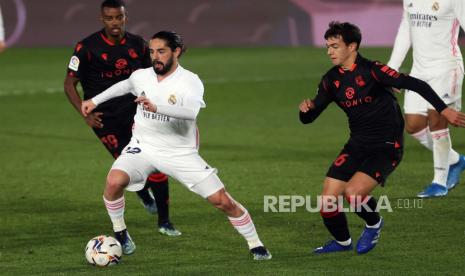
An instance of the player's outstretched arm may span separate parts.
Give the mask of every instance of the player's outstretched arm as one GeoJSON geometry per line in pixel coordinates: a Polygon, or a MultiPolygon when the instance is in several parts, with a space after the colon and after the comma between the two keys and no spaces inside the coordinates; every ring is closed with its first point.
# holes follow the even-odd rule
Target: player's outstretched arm
{"type": "Polygon", "coordinates": [[[461,112],[459,112],[450,108],[445,108],[440,114],[445,118],[446,118],[449,123],[457,127],[465,127],[465,114],[461,112]]]}
{"type": "Polygon", "coordinates": [[[303,100],[299,106],[299,117],[300,121],[304,124],[312,123],[326,108],[333,100],[333,98],[327,88],[325,78],[324,76],[320,83],[318,88],[317,95],[311,100],[308,98],[303,100]]]}
{"type": "Polygon", "coordinates": [[[393,87],[399,89],[407,89],[413,91],[417,93],[426,100],[440,113],[448,107],[444,102],[430,86],[426,82],[416,78],[400,73],[384,64],[377,62],[375,62],[372,68],[371,72],[376,81],[384,86],[389,87],[393,87]]]}
{"type": "Polygon", "coordinates": [[[328,105],[329,101],[325,101],[323,105],[319,105],[316,103],[321,103],[321,101],[318,96],[313,99],[314,100],[307,99],[303,100],[299,106],[299,117],[300,121],[304,124],[312,123],[321,113],[326,107],[328,105]]]}
{"type": "Polygon", "coordinates": [[[151,112],[155,112],[179,119],[190,120],[195,120],[199,112],[201,104],[196,97],[185,97],[183,106],[178,106],[158,105],[154,104],[148,99],[144,96],[140,96],[134,101],[137,103],[143,105],[144,109],[151,112]]]}
{"type": "Polygon", "coordinates": [[[392,86],[398,88],[404,88],[416,92],[426,100],[451,124],[458,127],[465,127],[465,114],[454,110],[448,107],[444,102],[431,87],[428,83],[419,79],[407,75],[401,74],[394,70],[382,64],[378,63],[377,66],[373,67],[372,73],[377,81],[387,86],[392,86]]]}
{"type": "Polygon", "coordinates": [[[132,83],[131,78],[124,80],[117,83],[113,85],[101,93],[92,98],[92,102],[96,105],[98,105],[111,99],[131,93],[135,94],[134,93],[134,88],[132,83]]]}

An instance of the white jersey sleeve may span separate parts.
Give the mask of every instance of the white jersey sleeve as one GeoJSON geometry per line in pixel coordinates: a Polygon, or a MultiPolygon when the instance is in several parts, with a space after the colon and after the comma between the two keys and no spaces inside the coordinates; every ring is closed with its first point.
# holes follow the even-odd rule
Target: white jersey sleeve
{"type": "Polygon", "coordinates": [[[94,104],[97,105],[119,96],[122,96],[126,94],[130,93],[134,94],[134,86],[133,86],[131,78],[124,80],[117,83],[113,85],[101,93],[97,95],[91,99],[94,104]]]}
{"type": "Polygon", "coordinates": [[[411,72],[424,78],[428,78],[454,70],[459,67],[463,70],[463,63],[462,56],[458,44],[459,26],[465,24],[465,0],[436,0],[432,1],[418,0],[403,0],[403,7],[404,12],[402,22],[391,58],[388,64],[397,70],[407,50],[409,40],[412,48],[413,63],[411,72]]]}
{"type": "Polygon", "coordinates": [[[4,30],[3,19],[1,10],[1,6],[0,8],[0,41],[5,41],[5,34],[4,30]]]}
{"type": "Polygon", "coordinates": [[[406,11],[404,9],[403,13],[402,18],[398,32],[395,41],[394,45],[389,62],[386,64],[390,67],[398,71],[404,60],[411,46],[410,29],[406,11]]]}
{"type": "Polygon", "coordinates": [[[157,105],[157,113],[158,113],[172,117],[179,119],[191,120],[195,120],[198,114],[200,107],[195,111],[195,109],[187,107],[170,106],[166,105],[157,105]]]}

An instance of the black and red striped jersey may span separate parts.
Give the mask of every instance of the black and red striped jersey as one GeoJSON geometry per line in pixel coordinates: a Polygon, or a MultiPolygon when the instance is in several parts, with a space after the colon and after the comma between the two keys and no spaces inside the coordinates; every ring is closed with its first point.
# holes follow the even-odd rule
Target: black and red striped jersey
{"type": "MultiPolygon", "coordinates": [[[[68,66],[68,74],[79,79],[83,89],[85,100],[89,99],[100,93],[114,84],[129,77],[132,73],[138,69],[151,67],[150,54],[147,44],[142,37],[126,32],[124,38],[118,43],[114,43],[106,37],[104,29],[87,37],[76,44],[74,51],[68,66]]],[[[104,112],[104,118],[112,117],[117,115],[122,112],[127,112],[134,113],[135,105],[133,102],[134,97],[130,94],[113,99],[97,107],[96,111],[100,112],[104,112]]]]}
{"type": "Polygon", "coordinates": [[[300,120],[304,123],[309,123],[316,119],[331,102],[335,102],[346,114],[348,118],[351,138],[354,142],[367,143],[382,143],[396,140],[403,135],[404,122],[401,110],[391,88],[404,88],[415,91],[431,103],[438,111],[442,111],[446,106],[429,85],[422,81],[396,71],[384,64],[376,61],[371,61],[358,54],[354,64],[350,70],[344,70],[338,66],[333,67],[323,76],[318,88],[317,94],[313,100],[315,108],[305,113],[300,112],[300,120]]]}

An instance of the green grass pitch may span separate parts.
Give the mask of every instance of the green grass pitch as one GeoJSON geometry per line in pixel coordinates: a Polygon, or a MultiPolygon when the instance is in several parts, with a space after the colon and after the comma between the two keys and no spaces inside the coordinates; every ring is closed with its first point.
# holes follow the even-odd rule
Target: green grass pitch
{"type": "MultiPolygon", "coordinates": [[[[301,208],[293,213],[264,213],[264,195],[318,195],[326,170],[349,136],[346,117],[334,104],[312,125],[301,125],[298,119],[298,105],[304,97],[313,97],[321,75],[331,66],[324,49],[304,48],[228,48],[190,49],[181,60],[182,66],[197,73],[204,82],[207,108],[201,111],[198,119],[201,141],[200,154],[213,166],[219,168],[219,175],[232,195],[250,211],[261,238],[273,255],[273,259],[266,262],[253,262],[248,252],[246,244],[220,212],[172,179],[170,184],[172,221],[183,233],[182,237],[172,238],[159,235],[155,227],[155,217],[148,215],[132,193],[126,193],[126,224],[138,248],[134,255],[124,256],[120,265],[106,269],[98,269],[87,264],[83,253],[88,239],[100,234],[111,234],[111,225],[102,201],[103,186],[112,158],[68,102],[61,89],[71,49],[10,49],[0,56],[0,275],[68,275],[243,274],[336,275],[417,274],[463,275],[465,252],[465,180],[445,198],[423,201],[421,208],[411,208],[419,203],[414,197],[432,178],[432,154],[406,136],[406,151],[401,165],[390,177],[385,188],[376,188],[375,195],[388,195],[394,212],[382,212],[386,222],[378,247],[367,255],[358,256],[353,252],[321,256],[314,256],[310,251],[328,240],[329,236],[318,213],[310,213],[301,208]]],[[[362,49],[361,53],[370,58],[387,62],[391,49],[362,49]]],[[[454,148],[465,154],[465,130],[452,129],[454,148]]],[[[363,226],[362,221],[352,213],[348,215],[352,237],[356,242],[363,226]]]]}

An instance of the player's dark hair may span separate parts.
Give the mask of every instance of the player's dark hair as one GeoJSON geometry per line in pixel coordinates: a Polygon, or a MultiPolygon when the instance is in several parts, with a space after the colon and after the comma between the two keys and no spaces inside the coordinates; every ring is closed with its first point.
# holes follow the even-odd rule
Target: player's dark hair
{"type": "Polygon", "coordinates": [[[106,0],[102,2],[101,7],[102,12],[105,7],[110,8],[117,8],[124,7],[125,9],[126,5],[125,2],[122,0],[106,0]]]}
{"type": "Polygon", "coordinates": [[[355,42],[357,45],[356,50],[358,50],[361,42],[362,36],[359,28],[355,25],[347,22],[341,23],[337,21],[333,21],[329,23],[329,28],[325,33],[324,38],[327,39],[331,37],[339,37],[339,35],[347,46],[351,43],[355,42]]]}
{"type": "Polygon", "coordinates": [[[186,48],[184,44],[181,36],[177,33],[173,31],[160,31],[153,35],[151,39],[161,39],[165,41],[170,49],[174,52],[176,48],[180,48],[181,50],[179,57],[186,51],[186,48]]]}

